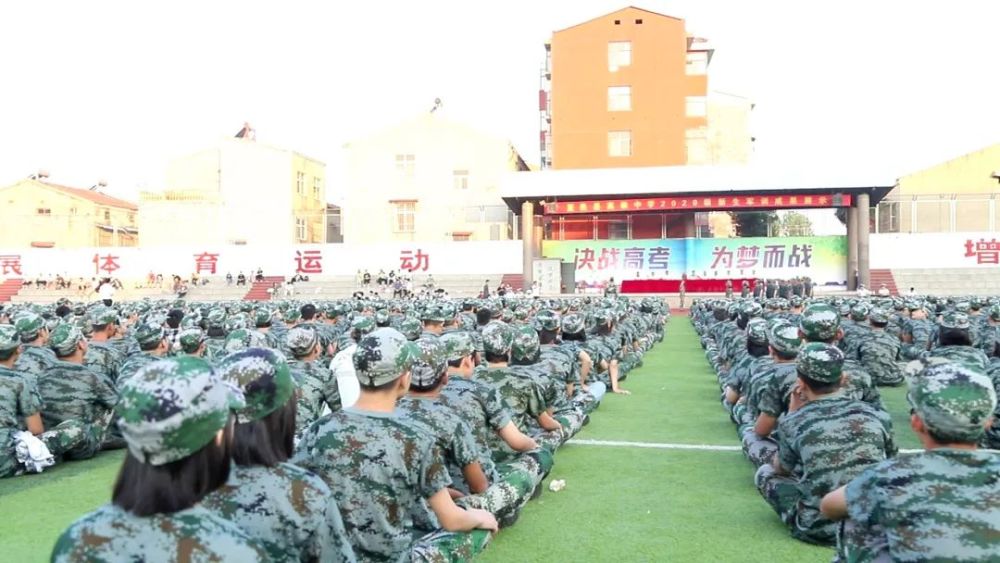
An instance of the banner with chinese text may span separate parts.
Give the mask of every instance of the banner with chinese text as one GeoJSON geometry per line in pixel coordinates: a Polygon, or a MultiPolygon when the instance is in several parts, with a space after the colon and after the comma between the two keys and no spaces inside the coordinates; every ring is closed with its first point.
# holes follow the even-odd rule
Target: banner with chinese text
{"type": "Polygon", "coordinates": [[[819,284],[844,284],[846,279],[847,243],[844,236],[816,237],[635,240],[575,241],[544,241],[543,253],[546,258],[558,258],[576,264],[576,281],[601,282],[613,277],[617,282],[626,279],[679,279],[684,273],[690,278],[708,279],[757,277],[786,279],[807,276],[819,284]]]}

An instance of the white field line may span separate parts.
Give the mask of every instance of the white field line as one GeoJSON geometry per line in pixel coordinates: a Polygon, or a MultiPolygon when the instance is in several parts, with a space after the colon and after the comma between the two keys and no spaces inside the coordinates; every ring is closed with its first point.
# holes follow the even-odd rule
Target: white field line
{"type": "MultiPolygon", "coordinates": [[[[724,445],[688,444],[664,443],[637,442],[582,439],[572,439],[567,443],[578,445],[613,447],[628,447],[652,449],[683,450],[720,451],[742,451],[742,447],[738,446],[724,445]]],[[[914,449],[903,449],[898,453],[916,453],[924,450],[914,449]]]]}

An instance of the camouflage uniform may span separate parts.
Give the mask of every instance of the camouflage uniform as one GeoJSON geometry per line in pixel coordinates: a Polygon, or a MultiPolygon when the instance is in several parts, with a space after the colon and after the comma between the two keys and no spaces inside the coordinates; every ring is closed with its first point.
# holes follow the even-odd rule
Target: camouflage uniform
{"type": "MultiPolygon", "coordinates": [[[[131,454],[149,465],[162,465],[189,457],[208,444],[229,421],[230,409],[242,406],[242,398],[228,386],[222,383],[205,362],[196,358],[168,359],[123,383],[121,403],[116,408],[131,454]]],[[[51,556],[53,562],[86,561],[179,561],[183,560],[226,561],[269,561],[267,553],[236,524],[220,517],[200,505],[174,513],[140,517],[109,503],[74,522],[58,539],[51,556]]]]}
{"type": "MultiPolygon", "coordinates": [[[[894,455],[897,450],[893,440],[891,420],[888,414],[865,403],[848,398],[839,391],[821,396],[782,418],[778,428],[779,443],[778,460],[784,474],[777,474],[773,465],[762,465],[754,478],[758,489],[796,538],[804,541],[833,544],[837,528],[835,523],[822,517],[818,509],[823,496],[856,476],[865,468],[894,455]]],[[[812,380],[828,384],[837,384],[842,377],[843,354],[836,347],[812,342],[801,349],[797,359],[797,370],[812,380]]]]}
{"type": "MultiPolygon", "coordinates": [[[[423,510],[424,501],[449,486],[451,481],[432,437],[395,413],[376,413],[349,408],[330,414],[310,427],[300,441],[292,462],[316,473],[329,485],[341,509],[348,537],[358,558],[368,561],[396,561],[410,559],[418,561],[471,559],[484,548],[490,537],[488,531],[478,530],[470,533],[418,530],[413,525],[413,514],[423,510]]],[[[354,356],[355,369],[361,382],[369,387],[394,382],[409,369],[418,352],[394,329],[382,328],[362,339],[354,356]]]]}
{"type": "MultiPolygon", "coordinates": [[[[296,359],[288,361],[289,368],[299,390],[298,397],[298,409],[296,423],[296,433],[301,434],[311,424],[324,414],[324,407],[333,412],[339,411],[342,407],[338,383],[332,372],[321,364],[319,360],[311,361],[296,359]]],[[[320,342],[318,335],[314,329],[297,327],[289,331],[286,337],[286,345],[293,355],[299,358],[304,357],[311,353],[320,342]]]]}
{"type": "MultiPolygon", "coordinates": [[[[14,434],[26,430],[25,419],[40,412],[42,407],[41,400],[36,388],[21,373],[0,365],[0,478],[16,475],[19,468],[14,451],[14,434]]],[[[0,353],[14,353],[19,344],[19,339],[13,327],[0,325],[0,353]]]]}
{"type": "MultiPolygon", "coordinates": [[[[789,391],[797,378],[794,362],[776,362],[770,369],[761,374],[759,381],[752,383],[755,396],[748,397],[748,404],[751,420],[741,428],[741,435],[743,448],[749,460],[757,467],[769,462],[778,449],[778,444],[773,438],[758,436],[754,429],[756,419],[763,413],[777,420],[781,414],[787,411],[789,391]]],[[[796,355],[800,345],[797,328],[787,322],[778,320],[770,332],[769,339],[770,346],[780,352],[790,355],[796,355]]]]}
{"type": "Polygon", "coordinates": [[[125,360],[120,351],[107,342],[103,341],[90,341],[88,345],[88,349],[84,359],[85,365],[104,376],[113,384],[117,382],[120,370],[124,364],[125,360]]]}
{"type": "Polygon", "coordinates": [[[43,346],[30,345],[26,344],[22,346],[21,355],[15,364],[15,369],[26,377],[36,380],[40,377],[58,361],[51,349],[43,346]]]}
{"type": "MultiPolygon", "coordinates": [[[[898,338],[883,329],[873,328],[868,336],[859,347],[859,356],[861,363],[871,376],[873,383],[877,385],[895,386],[903,383],[903,374],[898,361],[901,344],[898,338]]],[[[876,309],[871,314],[872,322],[883,324],[887,322],[887,316],[884,311],[876,309]]]]}
{"type": "MultiPolygon", "coordinates": [[[[944,448],[938,448],[915,454],[906,454],[869,468],[847,485],[845,492],[848,517],[840,543],[840,558],[852,561],[996,561],[1000,528],[996,500],[1000,495],[1000,457],[995,452],[944,448]]],[[[987,378],[959,364],[932,362],[910,381],[909,403],[926,426],[941,438],[956,443],[974,443],[982,436],[984,424],[996,407],[996,392],[987,378]]]]}
{"type": "MultiPolygon", "coordinates": [[[[314,560],[321,561],[354,561],[355,557],[348,543],[338,508],[328,487],[319,477],[289,463],[280,463],[275,466],[234,466],[227,483],[204,499],[205,507],[238,524],[263,546],[274,561],[314,560]]],[[[286,405],[295,392],[295,385],[281,352],[259,348],[233,353],[225,359],[218,369],[219,377],[243,389],[246,406],[237,411],[237,423],[244,424],[259,421],[286,405]]]]}
{"type": "MultiPolygon", "coordinates": [[[[973,346],[952,345],[938,346],[923,355],[927,358],[934,358],[945,359],[964,366],[974,371],[985,373],[988,366],[989,360],[982,350],[973,346]]],[[[971,329],[972,325],[967,314],[959,312],[950,312],[942,316],[940,323],[941,328],[963,331],[969,333],[972,339],[971,329]]]]}
{"type": "MultiPolygon", "coordinates": [[[[126,380],[132,377],[142,368],[157,361],[165,358],[148,350],[143,350],[129,357],[121,367],[117,381],[119,386],[126,380]]],[[[145,323],[137,328],[135,332],[135,338],[140,348],[145,348],[149,346],[153,346],[165,339],[165,331],[162,326],[150,323],[145,323]]]]}

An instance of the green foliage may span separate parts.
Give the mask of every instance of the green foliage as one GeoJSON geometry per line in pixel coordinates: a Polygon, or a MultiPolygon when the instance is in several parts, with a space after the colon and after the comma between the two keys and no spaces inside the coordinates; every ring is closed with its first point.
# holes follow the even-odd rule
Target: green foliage
{"type": "Polygon", "coordinates": [[[814,234],[812,224],[810,219],[802,213],[793,211],[785,213],[781,218],[780,221],[779,235],[783,236],[811,236],[814,234]]]}
{"type": "Polygon", "coordinates": [[[766,211],[762,212],[730,212],[737,237],[766,237],[770,235],[772,225],[778,224],[778,214],[774,211],[766,211]]]}

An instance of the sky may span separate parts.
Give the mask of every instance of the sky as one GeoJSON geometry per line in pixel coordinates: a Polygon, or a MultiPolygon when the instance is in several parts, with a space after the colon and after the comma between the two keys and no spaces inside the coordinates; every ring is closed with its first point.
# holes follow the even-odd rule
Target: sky
{"type": "MultiPolygon", "coordinates": [[[[412,1],[317,2],[283,1],[65,2],[3,2],[0,17],[0,185],[7,185],[44,168],[54,181],[85,187],[104,179],[111,194],[134,199],[140,190],[162,190],[169,159],[209,147],[250,121],[259,141],[295,150],[327,162],[330,199],[337,201],[344,144],[428,111],[439,97],[449,117],[511,140],[528,162],[538,162],[537,92],[544,42],[552,32],[624,7],[626,3],[600,0],[412,1]]],[[[838,2],[685,0],[649,1],[634,5],[687,20],[688,32],[708,38],[716,49],[709,71],[710,89],[746,95],[754,101],[755,163],[890,180],[1000,141],[1000,1],[843,0],[838,2]]]]}

